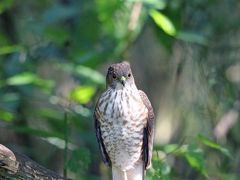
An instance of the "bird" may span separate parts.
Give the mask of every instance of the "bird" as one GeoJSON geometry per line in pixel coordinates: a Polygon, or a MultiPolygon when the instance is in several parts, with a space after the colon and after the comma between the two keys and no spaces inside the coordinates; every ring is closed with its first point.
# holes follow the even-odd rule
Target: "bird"
{"type": "Polygon", "coordinates": [[[151,167],[152,152],[153,148],[154,126],[155,117],[151,103],[145,93],[137,88],[134,80],[129,61],[123,61],[111,65],[108,69],[106,77],[106,90],[102,93],[97,101],[94,112],[95,127],[95,131],[99,148],[103,162],[108,166],[112,168],[112,180],[143,180],[146,170],[151,167]]]}

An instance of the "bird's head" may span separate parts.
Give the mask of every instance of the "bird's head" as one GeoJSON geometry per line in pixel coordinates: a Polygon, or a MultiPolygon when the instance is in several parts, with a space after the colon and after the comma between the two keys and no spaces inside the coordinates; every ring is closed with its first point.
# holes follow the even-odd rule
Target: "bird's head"
{"type": "Polygon", "coordinates": [[[130,87],[128,86],[134,85],[134,80],[130,66],[130,64],[126,61],[124,61],[120,63],[112,64],[108,69],[107,75],[106,78],[108,88],[109,86],[114,89],[123,89],[126,87],[130,87]]]}

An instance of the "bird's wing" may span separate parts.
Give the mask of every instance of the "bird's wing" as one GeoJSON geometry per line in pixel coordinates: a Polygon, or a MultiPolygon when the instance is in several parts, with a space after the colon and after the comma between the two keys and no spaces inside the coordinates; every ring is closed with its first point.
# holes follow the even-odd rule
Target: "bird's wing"
{"type": "Polygon", "coordinates": [[[154,128],[154,122],[155,117],[152,106],[147,96],[143,91],[139,90],[139,93],[144,104],[147,108],[148,110],[148,114],[147,123],[144,129],[143,146],[143,159],[145,167],[145,169],[147,169],[151,166],[151,162],[153,146],[154,128]]]}
{"type": "Polygon", "coordinates": [[[111,166],[111,162],[109,157],[106,151],[103,141],[100,127],[100,123],[98,119],[97,108],[96,108],[94,112],[95,128],[96,135],[98,144],[99,145],[99,149],[101,153],[101,156],[103,161],[107,166],[111,166]]]}

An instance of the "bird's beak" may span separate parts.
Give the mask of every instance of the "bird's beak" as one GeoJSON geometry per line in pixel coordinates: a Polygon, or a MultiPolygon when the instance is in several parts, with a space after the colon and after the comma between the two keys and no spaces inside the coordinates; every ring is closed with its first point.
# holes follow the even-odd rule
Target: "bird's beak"
{"type": "Polygon", "coordinates": [[[125,86],[126,78],[123,76],[121,76],[120,81],[123,86],[125,86]]]}

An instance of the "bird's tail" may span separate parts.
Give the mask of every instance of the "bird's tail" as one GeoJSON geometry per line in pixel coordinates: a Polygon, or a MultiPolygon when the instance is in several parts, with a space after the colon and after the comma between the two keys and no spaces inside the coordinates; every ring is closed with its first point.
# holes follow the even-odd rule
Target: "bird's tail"
{"type": "Polygon", "coordinates": [[[141,163],[136,164],[133,169],[127,170],[128,171],[123,171],[117,168],[113,167],[112,168],[112,180],[144,180],[144,167],[143,162],[139,162],[141,163]]]}

